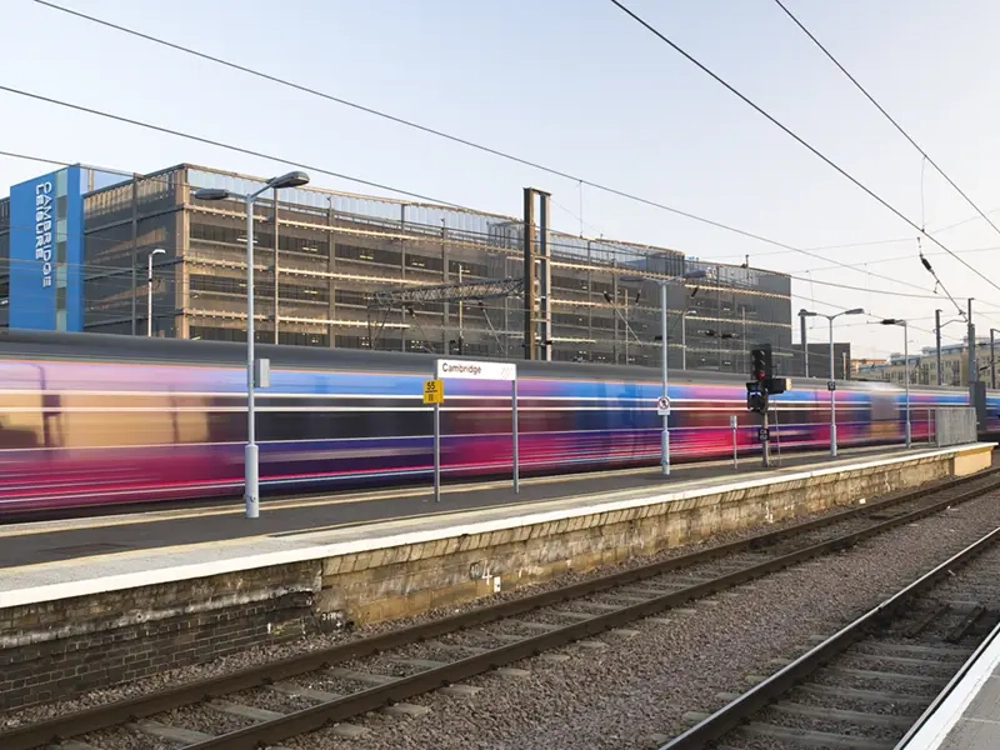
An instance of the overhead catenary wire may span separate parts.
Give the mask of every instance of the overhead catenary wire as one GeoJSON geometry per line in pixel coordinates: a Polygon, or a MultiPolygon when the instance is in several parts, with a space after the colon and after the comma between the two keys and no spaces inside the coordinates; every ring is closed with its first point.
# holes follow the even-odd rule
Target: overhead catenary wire
{"type": "MultiPolygon", "coordinates": [[[[217,146],[221,148],[262,158],[282,164],[301,168],[351,181],[359,181],[364,184],[377,186],[381,189],[437,203],[448,207],[470,211],[475,209],[451,202],[444,201],[400,188],[395,188],[330,171],[296,162],[288,159],[256,151],[141,121],[26,92],[0,85],[0,90],[23,95],[88,113],[179,137],[217,146]]],[[[0,151],[1,155],[56,165],[69,166],[69,162],[33,156],[6,151],[0,151]]],[[[914,299],[939,299],[935,296],[930,294],[916,294],[879,289],[871,289],[871,293],[914,299]]],[[[794,280],[810,282],[839,289],[857,290],[855,286],[820,280],[811,280],[800,276],[785,274],[794,280]]],[[[121,172],[123,176],[128,173],[121,172]]]]}
{"type": "MultiPolygon", "coordinates": [[[[458,144],[574,182],[581,188],[585,186],[655,208],[763,243],[782,248],[788,252],[801,253],[828,263],[837,263],[836,260],[721,222],[691,213],[633,193],[607,185],[486,145],[371,107],[244,65],[119,24],[45,0],[34,0],[37,4],[173,50],[199,58],[225,67],[396,123],[458,144]]],[[[876,274],[876,277],[894,284],[927,291],[922,287],[896,278],[876,274]]],[[[848,264],[843,264],[845,270],[855,270],[848,264]]]]}
{"type": "MultiPolygon", "coordinates": [[[[869,101],[921,155],[976,212],[996,233],[1000,235],[1000,229],[988,216],[954,181],[927,153],[905,129],[886,110],[874,97],[816,37],[788,8],[781,0],[773,0],[798,27],[851,82],[869,101]]],[[[920,193],[923,201],[923,192],[920,193]]]]}
{"type": "MultiPolygon", "coordinates": [[[[920,228],[915,222],[886,200],[778,119],[669,38],[619,0],[608,0],[617,8],[695,66],[778,128],[787,135],[909,226],[920,233],[949,254],[990,285],[1000,292],[1000,285],[963,259],[940,241],[920,228]]],[[[961,310],[961,306],[952,299],[957,309],[961,310]]]]}

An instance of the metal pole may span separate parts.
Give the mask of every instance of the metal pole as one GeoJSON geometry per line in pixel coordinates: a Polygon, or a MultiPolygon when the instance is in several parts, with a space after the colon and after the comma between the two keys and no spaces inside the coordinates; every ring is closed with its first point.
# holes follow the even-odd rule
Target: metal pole
{"type": "Polygon", "coordinates": [[[936,355],[937,385],[941,386],[943,382],[942,353],[941,348],[941,311],[939,308],[935,313],[936,355]]]}
{"type": "Polygon", "coordinates": [[[975,347],[975,327],[973,321],[972,303],[974,299],[968,298],[968,325],[967,329],[968,347],[968,381],[970,389],[970,405],[974,405],[974,383],[976,382],[978,374],[975,347]]]}
{"type": "MultiPolygon", "coordinates": [[[[628,291],[626,288],[625,303],[625,312],[624,316],[619,310],[618,313],[621,316],[625,326],[625,340],[624,344],[625,360],[626,365],[630,364],[629,355],[629,348],[630,342],[629,335],[628,310],[629,298],[628,291]]],[[[615,300],[616,309],[617,311],[617,296],[615,300]]]]}
{"type": "Polygon", "coordinates": [[[730,417],[732,433],[733,447],[733,460],[734,470],[738,468],[738,417],[734,415],[730,417]]]}
{"type": "Polygon", "coordinates": [[[147,259],[147,337],[152,337],[153,328],[152,321],[152,312],[153,290],[152,284],[153,280],[152,270],[154,253],[150,253],[147,259]]]}
{"type": "Polygon", "coordinates": [[[908,326],[904,321],[904,350],[905,372],[905,413],[906,417],[905,428],[905,437],[907,450],[911,447],[910,397],[910,378],[908,354],[908,326]]]}
{"type": "Polygon", "coordinates": [[[769,447],[769,436],[768,431],[769,425],[768,414],[766,410],[763,414],[763,421],[764,439],[762,442],[762,460],[764,468],[769,468],[770,464],[769,447]]]}
{"type": "Polygon", "coordinates": [[[991,388],[996,390],[996,373],[995,350],[995,329],[991,328],[990,331],[990,361],[991,383],[991,388]]]}
{"type": "Polygon", "coordinates": [[[518,419],[518,395],[517,380],[516,377],[512,382],[512,447],[513,469],[513,486],[515,493],[519,493],[519,440],[518,436],[519,432],[518,419]]]}
{"type": "Polygon", "coordinates": [[[687,312],[686,310],[682,313],[681,328],[682,368],[682,371],[686,371],[687,367],[686,334],[686,318],[687,312]]]}
{"type": "MultiPolygon", "coordinates": [[[[662,394],[664,398],[669,399],[668,386],[668,370],[667,287],[665,282],[660,282],[660,316],[662,343],[661,370],[662,394]]],[[[661,472],[663,476],[670,476],[670,457],[669,452],[670,448],[669,433],[669,415],[663,415],[662,420],[661,445],[661,472]]]]}
{"type": "Polygon", "coordinates": [[[807,338],[806,316],[800,314],[800,335],[802,343],[804,359],[804,377],[809,378],[809,358],[807,338]]]}
{"type": "MultiPolygon", "coordinates": [[[[458,300],[458,333],[457,346],[459,355],[464,355],[464,304],[462,300],[458,300]]],[[[463,281],[463,268],[460,260],[458,271],[458,281],[461,285],[463,281]]]]}
{"type": "Polygon", "coordinates": [[[274,199],[273,224],[273,233],[274,286],[273,295],[274,317],[274,333],[273,340],[275,344],[279,344],[279,278],[280,274],[279,259],[279,217],[278,188],[273,189],[274,199]]]}
{"type": "MultiPolygon", "coordinates": [[[[836,414],[836,391],[835,386],[830,391],[830,418],[831,422],[830,445],[830,454],[833,458],[837,457],[837,437],[836,414]]],[[[835,383],[834,350],[834,340],[833,323],[835,316],[829,316],[829,335],[830,379],[831,385],[835,383]]]]}
{"type": "Polygon", "coordinates": [[[524,188],[523,198],[524,202],[523,208],[524,218],[523,238],[524,318],[524,359],[531,360],[535,358],[535,279],[534,248],[534,190],[530,188],[524,188]]]}
{"type": "Polygon", "coordinates": [[[440,462],[440,405],[436,402],[433,407],[434,425],[434,445],[433,449],[434,459],[434,498],[435,502],[440,502],[440,473],[441,469],[440,462]]]}
{"type": "Polygon", "coordinates": [[[137,332],[137,278],[138,244],[138,175],[134,175],[131,187],[131,286],[130,295],[131,317],[131,335],[135,336],[137,332]]]}
{"type": "Polygon", "coordinates": [[[254,519],[259,517],[259,480],[258,449],[255,432],[255,333],[254,286],[254,196],[248,196],[246,200],[247,268],[247,416],[248,441],[245,450],[245,512],[247,518],[254,519]]]}

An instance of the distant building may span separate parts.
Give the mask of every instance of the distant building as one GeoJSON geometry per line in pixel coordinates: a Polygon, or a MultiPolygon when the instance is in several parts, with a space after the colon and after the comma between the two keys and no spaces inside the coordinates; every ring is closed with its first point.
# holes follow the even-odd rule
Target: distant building
{"type": "MultiPolygon", "coordinates": [[[[941,351],[942,385],[964,387],[969,385],[969,363],[968,338],[961,343],[943,345],[941,351]]],[[[935,347],[923,347],[919,353],[909,354],[910,384],[929,385],[937,385],[937,362],[935,347]]],[[[862,369],[859,375],[868,379],[888,381],[902,385],[905,381],[905,359],[903,353],[892,353],[886,362],[873,364],[862,369]]],[[[988,337],[976,338],[977,379],[993,388],[992,377],[990,343],[988,337]]]]}
{"type": "MultiPolygon", "coordinates": [[[[830,350],[829,343],[809,343],[808,372],[810,377],[825,380],[830,380],[830,350]]],[[[847,380],[852,378],[854,371],[850,342],[834,342],[834,380],[847,380]]],[[[800,342],[794,346],[794,353],[789,363],[791,370],[787,375],[794,377],[803,377],[806,373],[804,353],[800,342]]]]}
{"type": "MultiPolygon", "coordinates": [[[[164,250],[153,258],[152,330],[155,336],[245,341],[246,321],[245,212],[241,201],[204,202],[192,198],[194,189],[211,186],[245,194],[264,185],[261,179],[186,164],[138,177],[73,166],[12,187],[10,199],[0,200],[0,325],[145,336],[147,328],[147,260],[154,249],[164,250]]],[[[522,223],[519,218],[308,188],[282,189],[277,220],[271,192],[262,195],[255,210],[257,340],[308,346],[366,348],[521,358],[523,354],[523,302],[519,299],[414,304],[387,310],[369,306],[375,291],[404,287],[522,276],[522,223]]],[[[668,336],[671,368],[682,366],[681,342],[686,343],[688,369],[749,372],[747,351],[759,343],[771,343],[779,372],[792,367],[790,277],[775,272],[700,262],[674,250],[601,239],[588,239],[552,232],[550,238],[552,359],[658,365],[661,355],[658,285],[647,278],[677,278],[668,287],[668,336]],[[700,278],[683,280],[694,271],[700,278]]]]}

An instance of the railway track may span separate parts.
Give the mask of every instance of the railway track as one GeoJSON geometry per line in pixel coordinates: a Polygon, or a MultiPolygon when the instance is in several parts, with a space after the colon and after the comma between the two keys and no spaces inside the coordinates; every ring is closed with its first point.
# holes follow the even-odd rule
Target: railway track
{"type": "Polygon", "coordinates": [[[345,737],[361,730],[348,721],[376,709],[407,715],[427,710],[404,701],[434,690],[469,696],[477,690],[461,681],[493,670],[516,679],[519,672],[509,666],[530,657],[559,658],[553,651],[571,643],[596,648],[607,645],[590,639],[602,633],[629,636],[624,626],[817,557],[848,548],[862,540],[1000,489],[1000,466],[976,475],[937,484],[788,528],[606,576],[268,664],[0,732],[0,749],[23,750],[54,746],[74,750],[117,750],[121,747],[139,747],[202,750],[276,748],[290,738],[332,726],[345,737]]]}
{"type": "Polygon", "coordinates": [[[661,750],[737,750],[798,750],[802,748],[850,748],[854,750],[892,750],[989,637],[994,637],[1000,618],[995,583],[1000,570],[1000,528],[996,528],[830,637],[821,639],[804,654],[768,677],[750,676],[759,683],[743,694],[719,694],[728,704],[709,716],[689,715],[698,724],[662,746],[661,750]]]}

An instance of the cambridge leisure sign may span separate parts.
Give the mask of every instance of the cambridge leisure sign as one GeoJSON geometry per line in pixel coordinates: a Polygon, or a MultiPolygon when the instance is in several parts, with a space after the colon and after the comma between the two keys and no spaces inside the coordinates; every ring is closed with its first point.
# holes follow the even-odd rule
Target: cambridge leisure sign
{"type": "Polygon", "coordinates": [[[514,381],[516,377],[516,365],[512,363],[482,362],[455,360],[437,360],[436,367],[436,378],[440,380],[445,379],[466,379],[500,381],[514,381]]]}
{"type": "Polygon", "coordinates": [[[10,205],[10,274],[9,323],[11,327],[38,330],[79,331],[83,330],[83,266],[84,262],[82,178],[80,167],[72,166],[21,183],[11,188],[10,205]]]}
{"type": "Polygon", "coordinates": [[[53,217],[53,185],[51,181],[45,180],[37,184],[35,188],[35,259],[41,262],[41,287],[50,287],[52,283],[52,256],[53,244],[52,239],[54,226],[53,217]]]}

